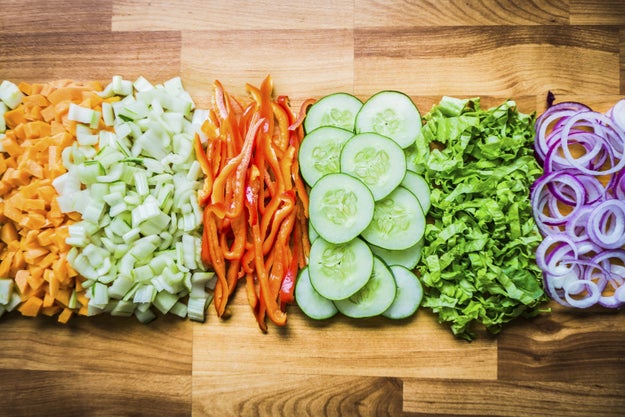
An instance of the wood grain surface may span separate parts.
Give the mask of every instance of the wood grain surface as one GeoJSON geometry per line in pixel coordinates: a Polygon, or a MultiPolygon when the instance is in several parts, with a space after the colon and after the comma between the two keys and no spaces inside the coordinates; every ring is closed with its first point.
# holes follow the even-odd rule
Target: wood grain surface
{"type": "MultiPolygon", "coordinates": [[[[356,321],[342,317],[320,323],[307,319],[294,305],[289,308],[289,325],[260,333],[242,291],[237,292],[230,308],[230,319],[220,320],[211,309],[204,324],[167,316],[143,326],[133,318],[79,317],[62,326],[48,318],[27,319],[11,313],[0,318],[0,416],[603,416],[625,415],[625,317],[622,312],[572,311],[552,304],[552,313],[512,323],[496,338],[482,333],[471,343],[455,339],[433,314],[423,308],[411,319],[393,322],[379,318],[356,321]]],[[[444,95],[481,96],[486,104],[513,97],[525,112],[545,110],[547,91],[554,92],[557,101],[580,100],[603,112],[625,94],[625,3],[621,0],[476,0],[381,1],[367,0],[268,1],[90,0],[78,2],[0,0],[0,78],[14,81],[95,80],[106,82],[118,74],[131,79],[141,75],[157,83],[179,74],[199,105],[208,102],[211,83],[217,78],[234,94],[244,94],[245,82],[256,84],[271,73],[277,94],[287,94],[295,107],[307,98],[343,90],[364,97],[382,89],[398,89],[412,96],[421,110],[426,111],[444,95]]]]}

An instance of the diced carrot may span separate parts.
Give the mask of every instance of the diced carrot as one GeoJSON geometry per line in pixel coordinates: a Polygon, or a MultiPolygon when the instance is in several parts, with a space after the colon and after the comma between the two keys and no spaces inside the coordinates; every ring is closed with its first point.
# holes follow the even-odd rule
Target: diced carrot
{"type": "MultiPolygon", "coordinates": [[[[56,114],[54,105],[51,104],[41,109],[40,114],[43,120],[49,123],[53,121],[54,121],[56,114]]],[[[54,125],[52,123],[50,128],[54,129],[54,125]]]]}
{"type": "Polygon", "coordinates": [[[64,306],[68,306],[70,297],[71,295],[71,290],[70,290],[66,288],[60,288],[57,293],[55,297],[55,298],[60,304],[64,306]]]}
{"type": "Polygon", "coordinates": [[[34,296],[24,301],[18,308],[22,315],[27,316],[34,317],[38,315],[41,309],[43,302],[41,298],[34,296]]]}
{"type": "Polygon", "coordinates": [[[34,120],[36,121],[29,122],[24,125],[24,132],[27,138],[31,139],[32,138],[42,138],[50,135],[51,129],[50,125],[44,121],[34,120]]]}
{"type": "Polygon", "coordinates": [[[74,311],[69,308],[64,308],[58,317],[58,322],[63,323],[67,323],[72,316],[74,311]]]}
{"type": "Polygon", "coordinates": [[[23,93],[27,95],[29,95],[33,94],[32,87],[32,85],[26,82],[23,81],[18,84],[18,89],[23,93]]]}
{"type": "Polygon", "coordinates": [[[53,297],[48,293],[47,292],[44,296],[43,302],[42,306],[43,308],[50,307],[53,305],[54,305],[54,297],[53,297]]]}
{"type": "Polygon", "coordinates": [[[61,306],[55,305],[51,305],[53,306],[46,307],[42,307],[40,311],[41,314],[48,316],[53,316],[60,313],[62,310],[61,306]]]}
{"type": "Polygon", "coordinates": [[[95,91],[101,91],[100,83],[76,83],[69,80],[60,80],[50,83],[19,84],[19,88],[25,94],[20,105],[4,114],[8,129],[2,141],[3,151],[0,156],[0,276],[14,279],[22,301],[19,311],[30,316],[40,314],[59,315],[58,321],[65,323],[76,313],[86,313],[85,305],[89,302],[84,295],[78,298],[84,301],[75,308],[68,308],[69,298],[74,291],[84,291],[80,283],[81,278],[67,261],[67,253],[71,247],[65,241],[68,236],[68,225],[80,219],[80,213],[63,213],[58,205],[56,189],[51,185],[53,180],[66,172],[62,160],[63,149],[75,143],[75,122],[67,119],[70,103],[85,105],[99,110],[103,99],[95,91]]]}
{"type": "Polygon", "coordinates": [[[12,223],[5,223],[2,227],[0,231],[0,239],[4,242],[8,244],[9,242],[14,241],[18,239],[18,235],[14,224],[12,223]]]}
{"type": "Polygon", "coordinates": [[[53,104],[57,104],[63,102],[70,102],[79,103],[82,99],[83,92],[83,88],[79,87],[62,87],[56,89],[47,96],[47,99],[53,104]]]}
{"type": "Polygon", "coordinates": [[[14,253],[9,251],[8,252],[6,248],[2,251],[7,253],[7,254],[0,262],[0,277],[2,278],[9,277],[14,256],[14,253]]]}
{"type": "Polygon", "coordinates": [[[16,108],[8,111],[4,113],[4,116],[7,127],[12,128],[16,127],[21,123],[27,122],[26,121],[25,115],[22,107],[17,107],[16,108]]]}
{"type": "Polygon", "coordinates": [[[29,274],[27,278],[27,280],[29,287],[33,290],[38,290],[44,283],[44,279],[40,276],[36,276],[33,274],[29,274]]]}
{"type": "Polygon", "coordinates": [[[21,269],[16,272],[15,277],[15,283],[17,287],[22,294],[26,293],[28,289],[28,281],[30,274],[27,270],[21,269]]]}

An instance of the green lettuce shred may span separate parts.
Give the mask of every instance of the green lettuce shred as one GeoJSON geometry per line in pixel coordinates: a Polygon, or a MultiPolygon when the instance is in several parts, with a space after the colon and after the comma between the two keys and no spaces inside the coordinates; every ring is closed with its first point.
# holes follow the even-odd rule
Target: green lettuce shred
{"type": "Polygon", "coordinates": [[[543,290],[540,269],[536,266],[534,254],[541,238],[534,222],[530,200],[530,187],[543,171],[533,156],[535,114],[524,114],[518,111],[514,101],[508,100],[497,107],[486,110],[480,109],[480,98],[468,99],[445,97],[423,117],[425,123],[410,155],[409,165],[425,177],[431,185],[431,221],[426,227],[423,254],[417,269],[425,289],[423,305],[437,314],[440,322],[449,323],[453,334],[468,341],[475,338],[475,326],[480,323],[491,333],[498,334],[504,324],[520,316],[531,317],[543,311],[538,307],[548,299],[543,290]]]}

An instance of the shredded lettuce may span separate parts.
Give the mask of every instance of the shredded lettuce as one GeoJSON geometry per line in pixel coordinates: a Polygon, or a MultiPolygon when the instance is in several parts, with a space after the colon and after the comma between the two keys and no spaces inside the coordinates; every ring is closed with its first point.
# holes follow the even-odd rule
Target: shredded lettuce
{"type": "Polygon", "coordinates": [[[543,290],[540,269],[535,265],[534,252],[541,239],[533,219],[529,196],[530,187],[543,171],[533,156],[535,114],[524,114],[518,111],[514,101],[509,100],[497,107],[486,110],[480,108],[479,98],[465,100],[444,96],[423,118],[425,123],[410,155],[409,165],[424,176],[432,187],[430,216],[431,220],[426,227],[423,254],[417,269],[420,274],[425,291],[423,305],[438,315],[439,321],[448,323],[456,336],[469,340],[475,337],[475,326],[480,323],[491,333],[500,333],[503,324],[521,316],[531,316],[541,313],[539,307],[547,298],[543,290]]]}

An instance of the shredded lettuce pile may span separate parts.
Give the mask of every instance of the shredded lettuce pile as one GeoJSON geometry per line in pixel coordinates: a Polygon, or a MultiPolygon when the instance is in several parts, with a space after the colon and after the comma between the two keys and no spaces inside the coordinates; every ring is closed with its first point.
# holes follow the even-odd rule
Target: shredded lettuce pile
{"type": "Polygon", "coordinates": [[[432,187],[430,221],[426,228],[423,255],[417,268],[425,290],[423,305],[438,315],[439,321],[449,323],[453,334],[467,340],[475,339],[475,326],[480,323],[492,334],[500,333],[503,324],[521,316],[534,316],[541,311],[538,306],[548,299],[543,290],[540,269],[536,266],[534,254],[541,238],[533,219],[529,196],[531,185],[543,171],[534,158],[533,149],[535,115],[518,112],[515,101],[509,100],[497,107],[486,110],[480,108],[479,98],[464,100],[445,96],[423,119],[425,123],[409,157],[409,165],[424,176],[432,187]]]}

